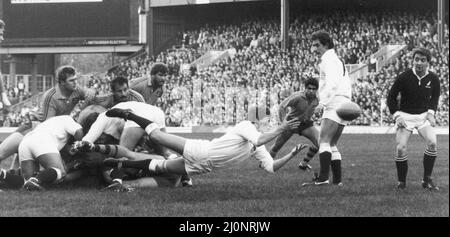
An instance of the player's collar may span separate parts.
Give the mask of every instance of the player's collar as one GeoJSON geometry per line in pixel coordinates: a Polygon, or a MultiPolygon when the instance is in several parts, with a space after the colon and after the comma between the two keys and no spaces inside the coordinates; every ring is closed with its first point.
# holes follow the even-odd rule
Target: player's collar
{"type": "Polygon", "coordinates": [[[57,84],[56,86],[56,90],[55,95],[56,99],[66,99],[69,97],[64,96],[62,93],[60,86],[60,84],[57,84]]]}
{"type": "Polygon", "coordinates": [[[324,53],[321,57],[321,61],[325,60],[324,59],[328,58],[334,53],[334,49],[328,49],[328,50],[324,52],[324,53]]]}
{"type": "Polygon", "coordinates": [[[417,77],[418,80],[420,80],[427,76],[429,74],[429,70],[427,66],[427,69],[425,71],[425,72],[424,76],[420,77],[418,75],[416,72],[415,68],[413,66],[412,70],[413,74],[417,77]]]}

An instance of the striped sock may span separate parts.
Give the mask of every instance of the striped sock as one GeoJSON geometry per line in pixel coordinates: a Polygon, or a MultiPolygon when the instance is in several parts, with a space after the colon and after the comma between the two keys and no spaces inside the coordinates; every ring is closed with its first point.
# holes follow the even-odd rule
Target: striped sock
{"type": "Polygon", "coordinates": [[[431,177],[435,161],[435,160],[437,156],[437,151],[432,151],[428,149],[426,149],[424,153],[423,159],[424,175],[424,181],[426,181],[431,177]]]}
{"type": "Polygon", "coordinates": [[[318,150],[319,149],[313,146],[310,146],[305,158],[304,157],[303,161],[308,162],[317,154],[318,150]]]}
{"type": "Polygon", "coordinates": [[[397,171],[398,181],[401,182],[406,182],[407,173],[408,169],[407,156],[406,154],[405,156],[401,157],[396,156],[395,159],[397,171]]]}
{"type": "Polygon", "coordinates": [[[118,158],[117,156],[118,152],[118,146],[116,145],[109,145],[95,144],[94,147],[93,151],[95,152],[99,152],[103,154],[105,154],[111,157],[118,158]]]}

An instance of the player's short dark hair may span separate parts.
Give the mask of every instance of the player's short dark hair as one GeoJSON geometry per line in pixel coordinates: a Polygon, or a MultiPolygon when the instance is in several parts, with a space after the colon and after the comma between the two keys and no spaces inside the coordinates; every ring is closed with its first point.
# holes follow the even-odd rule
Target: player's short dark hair
{"type": "Polygon", "coordinates": [[[416,54],[417,54],[425,56],[428,62],[432,61],[431,60],[431,53],[428,49],[420,47],[421,48],[415,48],[413,51],[412,59],[413,57],[413,60],[416,54]]]}
{"type": "Polygon", "coordinates": [[[330,49],[334,48],[334,44],[332,39],[329,33],[325,31],[322,30],[314,32],[311,36],[311,40],[319,40],[320,43],[324,45],[327,45],[328,49],[330,49]]]}
{"type": "Polygon", "coordinates": [[[308,78],[304,81],[304,83],[305,89],[308,85],[312,85],[315,86],[317,88],[319,87],[319,83],[317,79],[312,77],[308,78]]]}
{"type": "Polygon", "coordinates": [[[76,74],[76,70],[73,66],[65,65],[66,66],[62,66],[57,69],[55,75],[56,73],[56,78],[58,82],[58,83],[65,82],[69,77],[74,75],[76,74]]]}
{"type": "Polygon", "coordinates": [[[127,84],[125,85],[129,86],[128,79],[124,77],[120,76],[118,76],[114,78],[110,83],[111,92],[112,91],[114,91],[116,87],[117,86],[127,84]]]}
{"type": "Polygon", "coordinates": [[[99,114],[98,112],[94,112],[90,114],[89,114],[84,121],[82,125],[84,135],[85,134],[87,134],[90,129],[92,125],[96,120],[98,118],[99,114]]]}
{"type": "Polygon", "coordinates": [[[166,64],[160,62],[156,62],[158,63],[153,64],[151,68],[150,74],[153,75],[155,75],[159,73],[166,74],[168,73],[168,68],[166,64]]]}
{"type": "Polygon", "coordinates": [[[5,26],[5,22],[4,21],[0,19],[0,29],[3,29],[5,26]]]}

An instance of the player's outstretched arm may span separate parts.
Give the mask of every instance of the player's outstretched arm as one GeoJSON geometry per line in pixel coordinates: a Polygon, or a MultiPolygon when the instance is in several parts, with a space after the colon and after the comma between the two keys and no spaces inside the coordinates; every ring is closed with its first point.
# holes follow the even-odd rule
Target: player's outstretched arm
{"type": "Polygon", "coordinates": [[[288,161],[295,157],[300,151],[308,147],[308,145],[304,144],[300,144],[296,146],[288,153],[288,154],[281,158],[276,160],[274,160],[273,167],[273,171],[275,172],[285,165],[288,161]]]}
{"type": "Polygon", "coordinates": [[[254,145],[259,146],[266,144],[275,138],[283,132],[287,130],[292,130],[296,128],[300,125],[300,120],[297,118],[287,121],[285,119],[282,124],[278,127],[272,131],[261,134],[257,141],[257,144],[254,145]]]}

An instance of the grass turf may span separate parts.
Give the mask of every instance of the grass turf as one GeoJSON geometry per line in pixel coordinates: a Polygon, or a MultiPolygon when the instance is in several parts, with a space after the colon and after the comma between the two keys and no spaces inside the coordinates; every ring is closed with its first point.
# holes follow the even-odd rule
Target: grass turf
{"type": "MultiPolygon", "coordinates": [[[[241,216],[252,217],[293,217],[316,216],[449,216],[449,145],[449,136],[438,136],[438,156],[433,173],[434,180],[442,189],[438,192],[429,192],[422,190],[420,182],[423,174],[422,161],[424,143],[418,135],[413,135],[410,140],[408,149],[409,166],[407,189],[401,191],[396,189],[396,171],[393,157],[395,146],[395,135],[365,135],[345,135],[340,139],[339,148],[343,157],[343,177],[344,187],[329,186],[323,187],[301,187],[301,183],[311,180],[312,173],[300,171],[296,166],[307,151],[304,151],[276,173],[271,175],[259,168],[256,160],[251,158],[237,166],[203,175],[193,177],[194,186],[190,188],[173,188],[141,189],[131,193],[100,192],[94,184],[84,183],[78,186],[68,185],[51,189],[44,192],[8,191],[0,192],[0,216],[164,216],[237,217],[241,216]]],[[[308,141],[295,135],[279,153],[278,157],[287,153],[296,143],[308,141]]],[[[218,134],[182,134],[182,136],[192,138],[213,139],[218,134]]],[[[318,159],[316,156],[311,163],[314,169],[318,170],[318,159]]]]}

